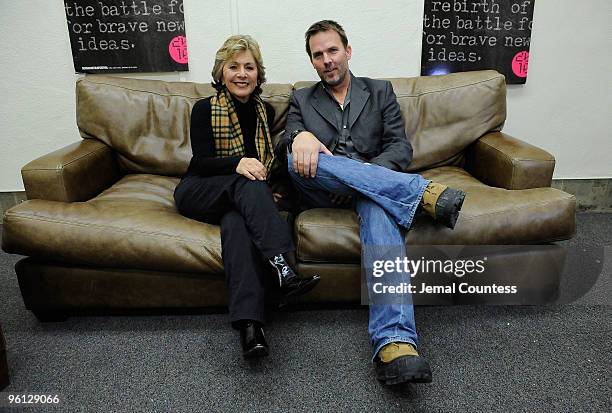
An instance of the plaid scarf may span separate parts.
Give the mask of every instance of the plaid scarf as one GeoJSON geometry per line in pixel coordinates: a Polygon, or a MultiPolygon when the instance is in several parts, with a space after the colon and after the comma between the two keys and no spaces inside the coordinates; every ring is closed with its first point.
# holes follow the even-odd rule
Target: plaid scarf
{"type": "MultiPolygon", "coordinates": [[[[241,156],[245,154],[244,138],[240,126],[238,116],[235,109],[233,101],[228,90],[225,86],[217,95],[211,98],[211,122],[214,140],[216,157],[241,156]]],[[[274,154],[268,125],[266,109],[262,100],[259,96],[253,96],[257,115],[255,141],[257,151],[259,159],[266,168],[269,174],[274,158],[274,154]]]]}

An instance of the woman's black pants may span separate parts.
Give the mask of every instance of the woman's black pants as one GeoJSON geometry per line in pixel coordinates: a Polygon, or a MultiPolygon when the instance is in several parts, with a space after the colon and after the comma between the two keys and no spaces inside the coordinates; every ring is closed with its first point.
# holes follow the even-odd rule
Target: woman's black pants
{"type": "Polygon", "coordinates": [[[272,281],[277,285],[278,281],[271,276],[274,270],[266,260],[275,255],[295,250],[289,227],[279,214],[270,189],[265,181],[252,181],[238,174],[203,177],[192,175],[184,177],[175,190],[174,196],[178,211],[185,216],[205,223],[221,225],[222,256],[229,293],[229,310],[231,323],[235,327],[240,320],[254,320],[263,323],[266,285],[272,281]]]}

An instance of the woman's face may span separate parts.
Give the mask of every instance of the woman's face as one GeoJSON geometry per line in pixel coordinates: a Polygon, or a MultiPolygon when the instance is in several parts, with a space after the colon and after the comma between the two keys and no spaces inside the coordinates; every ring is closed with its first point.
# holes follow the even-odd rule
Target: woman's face
{"type": "Polygon", "coordinates": [[[244,103],[248,101],[250,96],[257,86],[258,71],[256,63],[252,53],[249,49],[235,54],[224,64],[223,71],[223,75],[222,79],[229,91],[235,98],[244,103]]]}

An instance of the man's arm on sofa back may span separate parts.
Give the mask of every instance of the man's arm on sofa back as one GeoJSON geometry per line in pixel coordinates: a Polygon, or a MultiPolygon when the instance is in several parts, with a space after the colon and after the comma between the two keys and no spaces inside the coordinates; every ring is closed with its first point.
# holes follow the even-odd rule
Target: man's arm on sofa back
{"type": "Polygon", "coordinates": [[[513,190],[543,187],[550,187],[556,159],[547,151],[500,132],[492,132],[486,134],[476,141],[466,149],[466,170],[482,182],[490,186],[498,187],[513,190]]]}
{"type": "Polygon", "coordinates": [[[102,191],[109,187],[119,179],[120,174],[115,157],[111,148],[102,142],[94,139],[85,139],[43,156],[28,163],[21,170],[23,181],[28,199],[40,199],[67,202],[85,201],[97,195],[102,191]]]}

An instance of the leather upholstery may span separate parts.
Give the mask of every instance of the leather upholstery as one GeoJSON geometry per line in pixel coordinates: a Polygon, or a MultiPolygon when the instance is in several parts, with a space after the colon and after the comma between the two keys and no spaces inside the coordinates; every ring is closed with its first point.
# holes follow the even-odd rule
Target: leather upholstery
{"type": "Polygon", "coordinates": [[[98,194],[116,181],[120,175],[113,150],[109,147],[96,139],[84,139],[41,157],[26,164],[21,170],[22,176],[28,199],[44,199],[65,202],[71,202],[84,201],[98,194]]]}
{"type": "Polygon", "coordinates": [[[551,185],[555,162],[554,156],[539,148],[500,132],[491,132],[478,139],[466,152],[466,169],[479,180],[489,185],[511,190],[547,187],[551,185]]]}
{"type": "Polygon", "coordinates": [[[456,281],[460,283],[464,282],[473,287],[497,285],[509,285],[517,287],[517,294],[466,294],[458,293],[454,295],[453,300],[456,304],[536,305],[549,303],[557,299],[559,295],[559,287],[562,270],[566,257],[566,248],[556,245],[542,245],[519,245],[507,246],[506,250],[496,246],[488,247],[492,254],[487,254],[486,277],[476,274],[466,275],[456,281]]]}
{"type": "Polygon", "coordinates": [[[436,76],[406,79],[391,79],[406,125],[406,133],[412,144],[414,158],[408,170],[419,171],[434,165],[439,166],[447,165],[470,144],[489,131],[501,129],[506,117],[506,97],[504,76],[494,71],[481,71],[451,74],[446,76],[436,76]]]}
{"type": "Polygon", "coordinates": [[[28,309],[37,310],[88,308],[100,309],[117,308],[143,308],[224,306],[227,302],[227,293],[224,276],[220,274],[138,270],[113,267],[95,267],[38,260],[27,257],[17,263],[16,270],[25,305],[28,309]]]}
{"type": "Polygon", "coordinates": [[[135,174],[126,176],[110,188],[88,202],[68,203],[43,200],[29,200],[7,211],[4,220],[3,247],[6,251],[65,262],[107,267],[200,273],[223,273],[219,227],[198,222],[181,216],[176,210],[173,198],[173,191],[179,179],[153,175],[135,174]]]}
{"type": "MultiPolygon", "coordinates": [[[[219,228],[180,216],[174,206],[173,191],[190,160],[189,115],[194,102],[215,92],[210,85],[97,76],[88,76],[77,81],[77,124],[84,140],[30,162],[22,171],[28,199],[5,213],[1,245],[5,251],[30,256],[16,267],[25,304],[31,309],[214,306],[226,304],[219,228]]],[[[423,215],[417,215],[406,241],[408,245],[477,244],[538,244],[571,238],[575,231],[575,197],[549,187],[555,159],[547,152],[500,132],[506,117],[504,77],[493,70],[430,77],[391,79],[415,153],[411,169],[430,179],[461,189],[468,194],[455,231],[439,226],[423,215]]],[[[360,246],[357,216],[351,211],[336,209],[318,209],[302,212],[293,223],[300,271],[322,275],[319,287],[302,299],[319,302],[353,302],[360,298],[360,246]]],[[[272,133],[277,140],[283,133],[292,85],[264,85],[263,97],[277,110],[272,133]]],[[[454,297],[441,295],[436,298],[440,304],[456,301],[454,297]]],[[[542,285],[549,288],[555,281],[543,277],[542,285]]],[[[310,82],[298,82],[296,89],[310,82]]]]}

